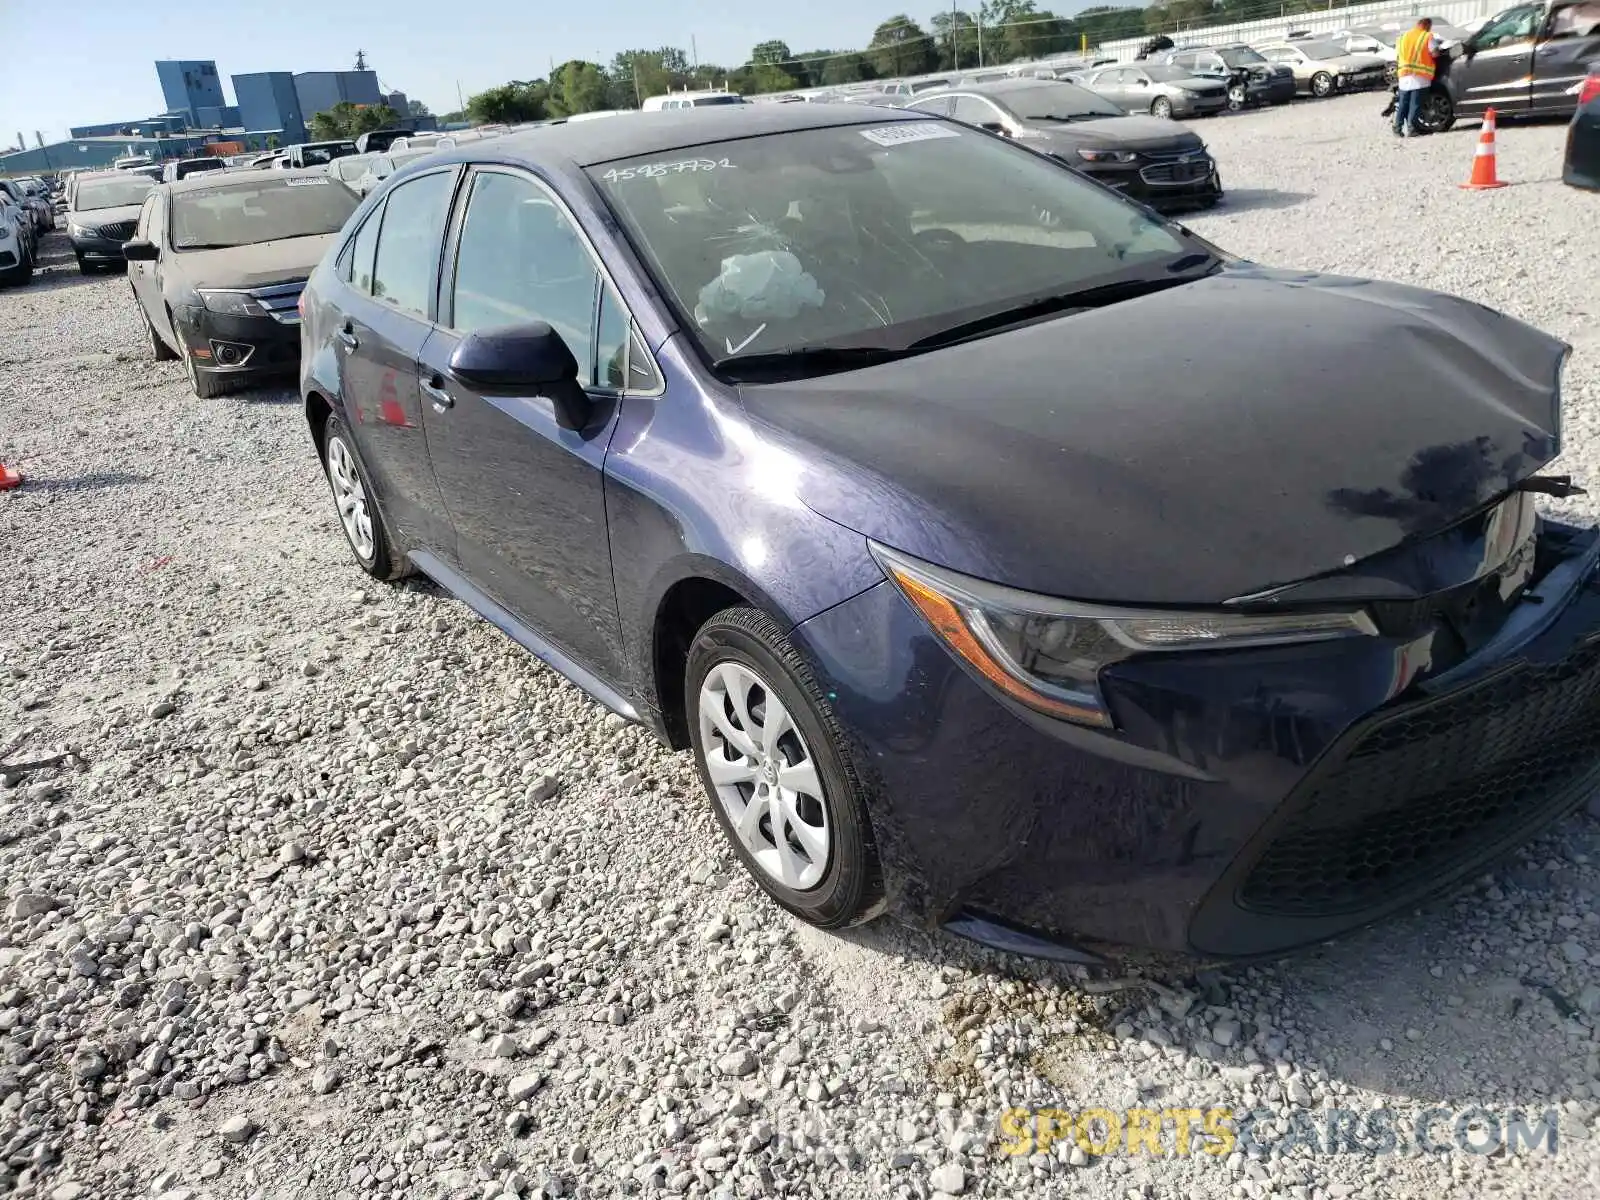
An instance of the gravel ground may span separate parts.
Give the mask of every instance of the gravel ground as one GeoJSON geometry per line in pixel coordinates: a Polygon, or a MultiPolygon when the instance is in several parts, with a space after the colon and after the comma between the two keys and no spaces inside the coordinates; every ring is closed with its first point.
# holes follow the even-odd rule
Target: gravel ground
{"type": "MultiPolygon", "coordinates": [[[[34,286],[0,294],[0,461],[22,463],[30,485],[0,497],[0,760],[76,757],[0,784],[0,1193],[53,1197],[610,1196],[657,1191],[724,1196],[1428,1197],[1593,1195],[1600,1186],[1599,1040],[1600,824],[1581,813],[1453,899],[1284,963],[1147,983],[1091,981],[893,927],[819,935],[764,904],[724,850],[686,758],[663,753],[427,584],[372,585],[349,560],[290,389],[198,403],[175,365],[150,363],[124,278],[79,279],[58,236],[34,286]],[[1330,1108],[1396,1113],[1404,1146],[1420,1109],[1558,1110],[1559,1153],[1314,1153],[1309,1149],[1176,1155],[1169,1125],[1162,1158],[1085,1155],[1069,1138],[1032,1157],[1004,1155],[995,1123],[1013,1106],[1270,1109],[1264,1143],[1330,1108]]],[[[1223,163],[1231,200],[1192,224],[1223,245],[1263,261],[1428,283],[1509,311],[1571,340],[1565,467],[1588,483],[1600,435],[1600,199],[1556,184],[1564,126],[1501,129],[1502,192],[1462,192],[1475,134],[1394,142],[1375,115],[1382,98],[1357,97],[1199,123],[1223,163]]]]}

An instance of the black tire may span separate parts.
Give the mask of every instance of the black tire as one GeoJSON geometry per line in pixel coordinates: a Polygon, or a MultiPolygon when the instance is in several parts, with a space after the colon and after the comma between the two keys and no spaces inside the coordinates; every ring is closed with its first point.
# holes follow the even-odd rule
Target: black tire
{"type": "Polygon", "coordinates": [[[828,930],[863,922],[876,915],[883,896],[881,869],[864,801],[864,789],[845,750],[846,741],[832,709],[811,668],[771,617],[756,608],[736,607],[717,613],[700,628],[690,647],[686,669],[685,696],[694,756],[712,809],[733,851],[758,885],[782,907],[808,923],[828,930]],[[701,686],[713,669],[725,663],[740,664],[768,683],[809,748],[822,790],[830,837],[829,861],[821,880],[805,891],[792,890],[760,867],[736,833],[707,768],[706,749],[698,715],[701,686]]]}
{"type": "Polygon", "coordinates": [[[1325,98],[1332,94],[1335,86],[1333,76],[1326,72],[1318,72],[1312,76],[1309,86],[1312,96],[1318,98],[1325,98]]]}
{"type": "Polygon", "coordinates": [[[82,254],[75,255],[78,269],[81,275],[87,275],[95,273],[96,269],[90,266],[82,254]]]}
{"type": "Polygon", "coordinates": [[[329,415],[323,427],[321,440],[323,469],[335,502],[337,516],[348,547],[360,567],[371,576],[382,581],[394,581],[414,573],[408,559],[396,556],[393,549],[394,543],[385,523],[380,506],[376,502],[370,478],[347,426],[337,413],[329,415]],[[350,466],[360,483],[364,498],[364,508],[370,522],[372,545],[370,553],[363,551],[345,526],[343,518],[339,512],[340,494],[331,463],[338,453],[334,448],[337,443],[347,452],[350,466]]]}
{"type": "Polygon", "coordinates": [[[1446,133],[1453,127],[1457,119],[1452,99],[1448,94],[1437,90],[1430,90],[1424,94],[1420,103],[1417,122],[1419,127],[1430,133],[1446,133]]]}
{"type": "Polygon", "coordinates": [[[213,399],[226,395],[231,389],[234,382],[232,378],[203,372],[199,369],[192,355],[186,352],[183,357],[191,388],[198,399],[213,399]]]}
{"type": "Polygon", "coordinates": [[[1150,106],[1150,115],[1157,118],[1172,119],[1172,108],[1171,101],[1165,96],[1153,99],[1150,106]]]}
{"type": "Polygon", "coordinates": [[[175,361],[180,357],[164,340],[156,329],[147,314],[142,314],[153,359],[158,362],[175,361]]]}

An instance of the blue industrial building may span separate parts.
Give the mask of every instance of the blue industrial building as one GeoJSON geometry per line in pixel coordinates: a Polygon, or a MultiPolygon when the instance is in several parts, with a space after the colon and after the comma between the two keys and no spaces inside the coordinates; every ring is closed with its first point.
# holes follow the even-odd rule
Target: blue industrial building
{"type": "Polygon", "coordinates": [[[242,128],[252,132],[277,133],[281,145],[290,145],[307,140],[306,117],[300,107],[295,86],[295,78],[292,72],[261,72],[231,76],[242,128]]]}
{"type": "Polygon", "coordinates": [[[186,114],[194,128],[219,127],[202,119],[202,110],[221,110],[228,107],[215,61],[209,60],[162,60],[155,63],[166,106],[165,114],[186,114]]]}
{"type": "Polygon", "coordinates": [[[376,72],[368,70],[350,70],[346,71],[321,71],[297,73],[294,77],[294,85],[300,110],[307,122],[317,113],[327,111],[342,103],[376,106],[384,103],[376,72]]]}

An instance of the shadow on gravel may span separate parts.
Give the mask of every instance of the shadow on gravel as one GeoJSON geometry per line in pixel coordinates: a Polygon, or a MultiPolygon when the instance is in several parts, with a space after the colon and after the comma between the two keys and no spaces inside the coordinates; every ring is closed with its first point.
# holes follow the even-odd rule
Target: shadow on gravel
{"type": "Polygon", "coordinates": [[[56,290],[94,282],[99,279],[120,277],[125,274],[125,269],[119,268],[109,270],[101,274],[84,275],[77,266],[70,241],[64,232],[58,230],[45,236],[38,246],[35,273],[30,283],[20,290],[26,291],[56,290]]]}
{"type": "Polygon", "coordinates": [[[1292,207],[1312,198],[1310,194],[1280,191],[1275,189],[1246,188],[1227,191],[1218,212],[1285,209],[1292,207]]]}
{"type": "Polygon", "coordinates": [[[43,491],[60,494],[88,491],[101,491],[136,485],[148,482],[151,476],[124,472],[112,471],[57,478],[25,475],[24,491],[43,491]]]}

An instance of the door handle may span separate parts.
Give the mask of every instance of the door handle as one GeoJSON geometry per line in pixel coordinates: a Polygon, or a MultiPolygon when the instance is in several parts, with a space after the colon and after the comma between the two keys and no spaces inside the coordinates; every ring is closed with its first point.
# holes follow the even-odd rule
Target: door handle
{"type": "Polygon", "coordinates": [[[454,406],[454,399],[445,387],[443,378],[436,374],[428,380],[420,382],[420,390],[429,397],[434,411],[442,414],[454,406]]]}
{"type": "Polygon", "coordinates": [[[338,331],[337,336],[347,349],[353,350],[359,347],[359,339],[349,326],[338,331]]]}

